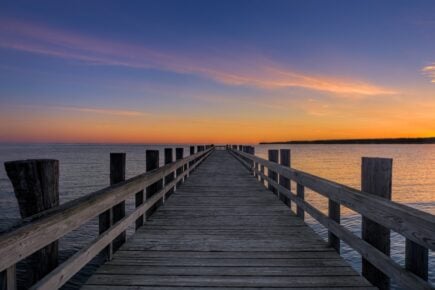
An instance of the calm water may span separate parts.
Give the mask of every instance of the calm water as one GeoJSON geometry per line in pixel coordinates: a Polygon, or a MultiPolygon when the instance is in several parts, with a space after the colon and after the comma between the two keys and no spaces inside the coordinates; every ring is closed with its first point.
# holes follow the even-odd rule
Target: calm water
{"type": "MultiPolygon", "coordinates": [[[[435,215],[435,145],[262,145],[256,147],[256,155],[267,159],[267,149],[291,148],[292,152],[292,167],[360,189],[360,171],[361,157],[393,157],[393,200],[430,213],[435,215]]],[[[0,161],[34,158],[51,158],[60,160],[60,198],[61,204],[101,188],[109,184],[109,152],[127,152],[127,179],[145,171],[145,149],[160,149],[160,160],[163,161],[163,148],[170,146],[140,145],[62,145],[39,144],[37,145],[0,145],[0,161]]],[[[0,171],[0,229],[5,229],[19,219],[18,207],[10,183],[2,165],[0,171]]],[[[98,230],[97,221],[93,220],[62,239],[60,245],[63,260],[95,237],[98,230]]],[[[361,217],[350,210],[342,207],[342,224],[355,233],[360,236],[361,217]]],[[[393,232],[392,237],[392,257],[403,266],[404,260],[404,239],[393,232]]],[[[327,212],[327,200],[320,195],[307,191],[306,196],[307,200],[323,211],[327,212]]],[[[342,250],[343,255],[355,269],[360,270],[360,257],[344,244],[342,250]]],[[[72,288],[98,265],[98,259],[68,285],[72,288]]],[[[326,230],[308,216],[306,221],[326,240],[326,230]]],[[[430,281],[435,284],[435,255],[430,251],[430,281]]],[[[127,203],[127,211],[133,210],[133,200],[127,203]]],[[[176,146],[184,147],[185,155],[189,152],[189,146],[176,146]]]]}

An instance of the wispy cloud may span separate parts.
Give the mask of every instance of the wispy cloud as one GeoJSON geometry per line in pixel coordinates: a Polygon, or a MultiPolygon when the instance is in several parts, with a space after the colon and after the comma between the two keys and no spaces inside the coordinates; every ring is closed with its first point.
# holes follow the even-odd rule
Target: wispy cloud
{"type": "Polygon", "coordinates": [[[116,109],[96,107],[69,106],[51,106],[35,105],[29,104],[31,105],[10,105],[9,107],[13,109],[13,111],[21,109],[32,111],[65,111],[82,113],[104,115],[117,116],[128,117],[132,117],[149,116],[149,113],[134,110],[120,109],[116,109]]]}
{"type": "Polygon", "coordinates": [[[88,113],[99,114],[116,116],[131,117],[142,116],[149,115],[147,114],[139,111],[129,110],[109,109],[103,108],[81,107],[69,106],[58,106],[56,107],[52,107],[50,108],[55,109],[69,111],[81,112],[88,113]]]}
{"type": "Polygon", "coordinates": [[[429,78],[430,78],[431,83],[435,83],[435,63],[431,63],[433,64],[426,66],[422,68],[422,73],[429,78]]]}
{"type": "Polygon", "coordinates": [[[132,68],[147,69],[151,68],[185,74],[192,74],[207,78],[227,85],[238,86],[246,86],[267,89],[282,89],[296,87],[332,93],[340,97],[358,97],[395,94],[394,90],[361,81],[328,77],[294,71],[259,56],[235,56],[232,60],[223,55],[211,55],[206,58],[186,55],[179,52],[174,52],[150,49],[141,45],[130,44],[123,42],[109,41],[31,23],[19,22],[11,19],[0,21],[0,47],[82,62],[87,64],[100,65],[123,66],[132,68]]]}

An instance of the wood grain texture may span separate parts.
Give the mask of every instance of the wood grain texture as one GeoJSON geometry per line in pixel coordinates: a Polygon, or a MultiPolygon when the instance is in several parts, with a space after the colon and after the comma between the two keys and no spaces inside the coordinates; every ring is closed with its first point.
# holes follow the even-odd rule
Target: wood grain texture
{"type": "MultiPolygon", "coordinates": [[[[280,165],[291,168],[291,150],[289,149],[280,149],[279,151],[279,155],[280,165]]],[[[280,174],[279,179],[279,184],[285,188],[289,189],[291,188],[291,184],[290,179],[280,174]]],[[[291,200],[286,197],[286,195],[279,195],[281,201],[285,204],[290,208],[291,208],[291,200]]]]}
{"type": "MultiPolygon", "coordinates": [[[[126,167],[126,153],[110,153],[110,185],[118,184],[125,181],[126,167]]],[[[120,220],[125,216],[125,200],[116,205],[112,209],[112,215],[113,221],[111,224],[115,223],[120,220]]],[[[112,245],[112,251],[116,251],[126,240],[126,232],[124,231],[117,237],[113,240],[112,245]]]]}
{"type": "MultiPolygon", "coordinates": [[[[97,254],[105,247],[111,244],[112,240],[136,221],[138,217],[143,215],[148,209],[152,207],[180,180],[188,173],[185,172],[152,196],[144,203],[138,207],[130,214],[124,217],[107,230],[87,246],[81,249],[71,257],[37,283],[31,289],[47,290],[56,289],[62,286],[66,282],[97,254]]],[[[192,167],[192,169],[199,165],[202,160],[207,157],[208,154],[204,154],[192,167]]]]}
{"type": "Polygon", "coordinates": [[[68,233],[122,201],[133,196],[139,191],[161,179],[166,175],[185,163],[202,158],[210,153],[212,149],[208,151],[202,152],[186,158],[177,162],[172,163],[155,170],[141,174],[123,182],[97,191],[83,197],[66,203],[57,207],[32,216],[23,220],[22,225],[0,236],[0,272],[6,269],[68,233]]]}
{"type": "Polygon", "coordinates": [[[428,274],[429,256],[428,249],[425,248],[408,239],[406,240],[405,261],[405,268],[410,271],[427,281],[428,279],[428,274]]]}
{"type": "Polygon", "coordinates": [[[165,204],[155,212],[130,240],[115,253],[113,260],[100,267],[82,289],[130,289],[161,289],[183,287],[183,289],[224,288],[293,288],[310,287],[323,288],[344,287],[352,289],[371,289],[371,285],[357,273],[323,240],[255,179],[244,166],[227,151],[215,150],[165,204]]]}
{"type": "MultiPolygon", "coordinates": [[[[6,162],[5,167],[8,176],[12,184],[19,206],[21,217],[24,219],[56,207],[59,205],[59,161],[50,159],[32,159],[30,160],[25,160],[6,162]]],[[[56,267],[58,264],[58,242],[54,241],[28,257],[26,263],[24,285],[20,285],[26,288],[33,284],[56,267]]],[[[13,276],[7,275],[8,281],[8,285],[15,285],[15,281],[9,281],[13,276]]],[[[12,264],[8,271],[15,268],[12,264]]]]}
{"type": "Polygon", "coordinates": [[[429,213],[401,204],[384,199],[317,176],[292,168],[288,168],[253,155],[248,154],[238,151],[231,151],[235,154],[252,160],[267,168],[270,168],[293,181],[298,183],[338,203],[347,207],[372,220],[376,220],[380,224],[400,234],[422,246],[435,251],[435,216],[429,213]]]}
{"type": "MultiPolygon", "coordinates": [[[[363,157],[361,165],[361,191],[389,200],[391,200],[392,190],[392,159],[380,158],[371,158],[363,157]]],[[[366,217],[362,216],[362,239],[388,256],[390,255],[390,229],[389,229],[366,217]]],[[[386,290],[390,288],[390,279],[382,270],[377,268],[363,257],[362,262],[362,273],[373,285],[378,287],[381,290],[386,290]]]]}
{"type": "MultiPolygon", "coordinates": [[[[406,270],[386,255],[345,228],[302,199],[297,196],[274,181],[267,180],[279,189],[284,194],[293,201],[296,205],[304,210],[336,236],[348,244],[352,248],[362,255],[361,256],[370,262],[390,277],[394,277],[395,280],[406,289],[433,289],[433,287],[420,277],[412,272],[406,270]]],[[[260,173],[266,180],[268,177],[260,173]]]]}

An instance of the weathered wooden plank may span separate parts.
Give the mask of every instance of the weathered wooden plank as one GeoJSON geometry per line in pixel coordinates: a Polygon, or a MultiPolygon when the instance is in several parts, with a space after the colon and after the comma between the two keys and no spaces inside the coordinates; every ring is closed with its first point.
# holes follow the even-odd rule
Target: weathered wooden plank
{"type": "Polygon", "coordinates": [[[389,201],[372,195],[368,195],[357,190],[346,186],[296,169],[283,167],[279,165],[256,156],[237,151],[238,154],[251,159],[308,188],[325,196],[373,220],[386,227],[431,250],[435,250],[435,231],[434,227],[435,221],[435,216],[405,205],[389,201]]]}
{"type": "Polygon", "coordinates": [[[320,252],[316,251],[301,251],[297,252],[293,251],[289,252],[251,252],[247,251],[243,252],[230,251],[226,252],[209,252],[187,251],[129,251],[121,250],[116,253],[114,257],[120,257],[124,258],[133,257],[139,258],[143,257],[154,258],[166,257],[177,258],[191,258],[200,259],[204,258],[211,259],[223,258],[242,259],[250,259],[254,258],[259,259],[263,258],[274,259],[302,259],[315,257],[318,259],[328,259],[337,258],[336,253],[331,250],[329,251],[320,252]]]}
{"type": "Polygon", "coordinates": [[[91,277],[88,282],[89,285],[123,285],[154,286],[160,285],[165,286],[194,286],[199,287],[218,286],[241,287],[287,287],[291,285],[294,287],[327,287],[333,286],[337,287],[362,286],[368,286],[370,285],[359,277],[351,276],[332,276],[310,277],[312,276],[289,277],[255,276],[257,277],[225,276],[182,276],[132,275],[118,275],[96,274],[91,277]]]}
{"type": "Polygon", "coordinates": [[[112,261],[99,269],[87,282],[88,287],[97,287],[97,285],[119,286],[127,289],[129,284],[139,288],[178,287],[188,288],[239,287],[283,288],[314,287],[370,287],[367,281],[361,277],[324,241],[263,187],[226,151],[216,151],[201,165],[201,169],[194,172],[188,180],[179,187],[179,191],[160,208],[156,212],[117,253],[112,261]]]}
{"type": "MultiPolygon", "coordinates": [[[[380,158],[371,158],[363,157],[361,165],[361,190],[370,194],[378,196],[386,199],[391,200],[392,190],[392,159],[380,158]]],[[[367,242],[383,253],[388,256],[390,255],[390,229],[389,229],[366,217],[362,216],[362,238],[367,242]]],[[[367,260],[363,258],[362,261],[362,275],[375,286],[382,290],[388,290],[390,287],[390,279],[382,270],[376,267],[367,260]]]]}
{"type": "MultiPolygon", "coordinates": [[[[152,289],[159,290],[198,290],[198,287],[176,286],[133,286],[123,285],[119,286],[113,285],[92,285],[86,286],[86,285],[80,289],[87,290],[134,290],[152,289]]],[[[260,288],[256,287],[228,287],[210,286],[205,289],[216,290],[270,290],[275,290],[280,288],[272,287],[264,287],[260,288]]],[[[322,287],[316,289],[329,290],[346,290],[344,289],[353,290],[376,290],[376,287],[364,286],[354,286],[350,287],[322,287]]],[[[287,286],[286,289],[299,290],[306,290],[311,288],[303,287],[297,287],[287,286]]]]}
{"type": "Polygon", "coordinates": [[[192,160],[208,155],[212,151],[205,151],[194,155],[156,170],[139,175],[119,184],[108,187],[62,205],[31,217],[25,220],[22,226],[8,233],[4,234],[0,237],[0,271],[9,267],[38,250],[77,228],[91,219],[97,216],[114,205],[132,196],[139,191],[158,180],[181,165],[192,160]]]}
{"type": "Polygon", "coordinates": [[[186,266],[180,267],[155,265],[147,266],[114,265],[106,264],[101,267],[98,272],[100,274],[113,274],[124,275],[128,274],[135,275],[151,275],[174,276],[205,276],[209,275],[224,276],[287,276],[291,277],[306,276],[359,276],[355,271],[348,267],[291,267],[281,266],[277,267],[257,266],[249,266],[245,267],[235,266],[227,266],[223,267],[219,266],[186,266]]]}
{"type": "MultiPolygon", "coordinates": [[[[151,266],[189,266],[206,267],[210,266],[219,267],[246,267],[253,266],[262,267],[260,266],[269,267],[348,267],[348,264],[338,257],[335,259],[259,259],[232,259],[228,258],[212,259],[205,259],[207,258],[200,259],[178,258],[159,258],[137,259],[128,259],[118,258],[107,263],[107,265],[121,265],[140,266],[144,265],[151,266]]],[[[257,274],[261,277],[261,272],[257,274]]],[[[337,269],[337,273],[339,273],[339,269],[337,269]]]]}
{"type": "Polygon", "coordinates": [[[411,289],[431,289],[432,287],[419,277],[407,271],[400,266],[383,253],[372,246],[332,220],[321,212],[306,202],[293,194],[282,187],[277,183],[274,184],[281,190],[299,206],[306,211],[321,224],[327,228],[339,238],[351,246],[355,250],[361,254],[361,256],[370,261],[372,264],[381,269],[388,275],[395,278],[402,285],[411,289]]]}
{"type": "Polygon", "coordinates": [[[153,195],[144,203],[135,209],[133,213],[121,219],[110,228],[104,232],[88,246],[83,248],[33,286],[32,289],[44,289],[49,290],[58,288],[65,283],[98,253],[105,247],[112,242],[114,238],[124,231],[148,210],[154,206],[169,190],[187,174],[187,172],[183,172],[182,174],[153,195]]]}

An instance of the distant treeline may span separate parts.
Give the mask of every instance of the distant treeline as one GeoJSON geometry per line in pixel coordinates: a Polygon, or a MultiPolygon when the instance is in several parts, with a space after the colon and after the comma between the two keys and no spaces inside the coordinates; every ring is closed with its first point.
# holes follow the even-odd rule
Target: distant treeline
{"type": "Polygon", "coordinates": [[[260,144],[435,144],[435,137],[429,137],[427,138],[389,138],[367,139],[345,139],[323,140],[317,140],[295,141],[289,141],[267,142],[260,142],[260,144]]]}

